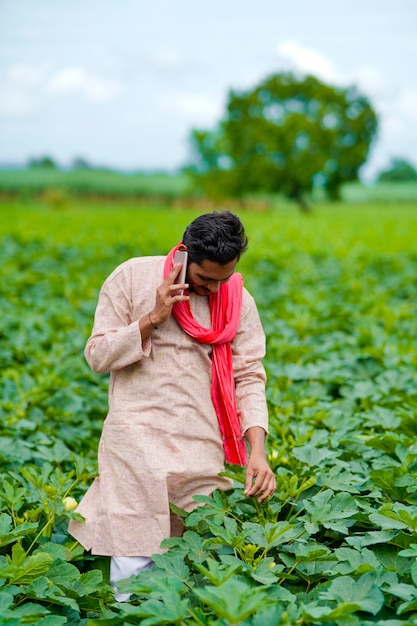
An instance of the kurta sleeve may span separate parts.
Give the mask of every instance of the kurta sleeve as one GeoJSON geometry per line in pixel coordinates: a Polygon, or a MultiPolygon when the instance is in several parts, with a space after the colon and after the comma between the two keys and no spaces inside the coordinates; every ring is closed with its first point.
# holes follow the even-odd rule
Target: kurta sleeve
{"type": "Polygon", "coordinates": [[[265,394],[266,373],[262,364],[262,360],[265,355],[265,336],[254,299],[244,288],[241,318],[237,334],[232,344],[232,349],[236,394],[237,407],[243,435],[250,427],[260,426],[268,433],[268,412],[265,394]]]}
{"type": "Polygon", "coordinates": [[[151,347],[150,337],[143,343],[140,333],[138,319],[133,319],[132,284],[131,271],[127,263],[117,268],[104,283],[99,295],[92,333],[87,342],[84,352],[85,357],[92,370],[98,373],[104,373],[120,369],[130,365],[149,355],[151,347]]]}

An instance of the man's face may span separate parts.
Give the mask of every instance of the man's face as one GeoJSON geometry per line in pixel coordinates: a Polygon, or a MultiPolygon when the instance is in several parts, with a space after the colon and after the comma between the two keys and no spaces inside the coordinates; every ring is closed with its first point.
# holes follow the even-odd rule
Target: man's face
{"type": "Polygon", "coordinates": [[[212,293],[216,293],[219,289],[221,284],[227,282],[233,274],[237,263],[237,258],[225,265],[221,265],[215,262],[205,259],[201,264],[193,263],[189,263],[187,270],[187,280],[190,292],[196,293],[197,295],[206,296],[212,293]]]}

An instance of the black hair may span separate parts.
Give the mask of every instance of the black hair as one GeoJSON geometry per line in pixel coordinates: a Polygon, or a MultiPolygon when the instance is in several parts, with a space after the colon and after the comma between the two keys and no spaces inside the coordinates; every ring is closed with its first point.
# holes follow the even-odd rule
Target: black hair
{"type": "Polygon", "coordinates": [[[247,249],[248,241],[243,225],[238,217],[230,211],[212,212],[201,215],[190,223],[185,231],[182,241],[187,247],[189,256],[189,263],[193,262],[199,265],[206,259],[221,265],[225,265],[235,259],[239,260],[242,253],[247,249]]]}

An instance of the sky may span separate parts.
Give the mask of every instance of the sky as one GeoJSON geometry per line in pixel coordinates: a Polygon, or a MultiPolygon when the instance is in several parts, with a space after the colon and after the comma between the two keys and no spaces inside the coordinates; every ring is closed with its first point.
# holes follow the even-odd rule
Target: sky
{"type": "Polygon", "coordinates": [[[0,0],[0,165],[23,165],[30,159],[49,155],[63,167],[69,167],[75,158],[83,158],[92,164],[127,170],[175,170],[186,164],[190,157],[189,135],[192,128],[213,129],[224,112],[229,90],[249,90],[271,74],[283,71],[310,73],[331,84],[343,87],[356,85],[371,102],[380,119],[378,135],[362,173],[363,180],[370,180],[395,157],[407,158],[417,167],[417,0],[294,0],[290,2],[267,0],[171,0],[0,0]]]}

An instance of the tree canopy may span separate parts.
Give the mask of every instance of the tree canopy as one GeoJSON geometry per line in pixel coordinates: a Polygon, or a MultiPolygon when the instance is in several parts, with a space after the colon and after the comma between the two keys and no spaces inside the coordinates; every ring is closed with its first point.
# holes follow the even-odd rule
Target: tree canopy
{"type": "Polygon", "coordinates": [[[54,160],[49,156],[41,156],[43,157],[35,158],[31,158],[28,163],[28,166],[31,168],[57,169],[57,166],[54,160]]]}
{"type": "Polygon", "coordinates": [[[357,179],[359,170],[365,161],[377,129],[377,117],[369,101],[355,87],[341,88],[328,85],[311,76],[299,78],[290,73],[279,73],[269,77],[250,91],[230,91],[224,117],[214,130],[193,130],[191,137],[193,155],[189,170],[205,193],[213,197],[240,196],[249,192],[280,192],[302,203],[305,195],[315,186],[322,186],[330,197],[338,198],[341,183],[357,179]]]}
{"type": "Polygon", "coordinates": [[[380,172],[377,178],[378,181],[383,182],[408,181],[413,181],[417,180],[417,170],[410,162],[402,158],[392,158],[390,166],[387,169],[380,172]]]}

